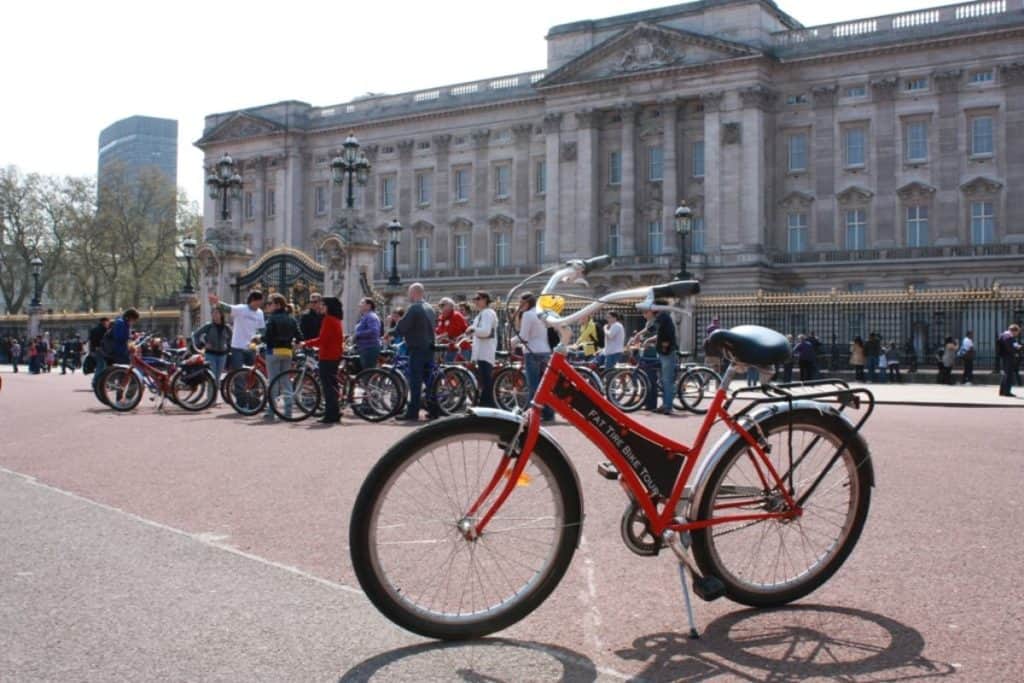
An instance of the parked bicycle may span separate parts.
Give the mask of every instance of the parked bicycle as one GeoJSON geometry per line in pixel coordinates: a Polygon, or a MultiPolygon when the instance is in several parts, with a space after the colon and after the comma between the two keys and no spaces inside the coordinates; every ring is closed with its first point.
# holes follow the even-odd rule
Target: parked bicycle
{"type": "Polygon", "coordinates": [[[186,358],[186,350],[172,350],[161,356],[144,356],[143,351],[151,340],[143,338],[136,341],[130,353],[130,363],[126,365],[117,364],[108,366],[99,376],[94,387],[94,392],[100,402],[119,412],[127,412],[137,407],[145,391],[150,391],[152,400],[160,399],[156,409],[161,410],[168,399],[188,411],[194,412],[208,408],[216,398],[216,382],[202,355],[194,354],[186,358]]]}
{"type": "MultiPolygon", "coordinates": [[[[865,523],[874,477],[868,448],[859,430],[874,409],[871,392],[839,383],[772,386],[726,393],[731,376],[749,366],[770,366],[791,354],[784,336],[766,328],[745,326],[713,333],[707,347],[732,361],[692,444],[681,443],[636,422],[601,395],[556,351],[544,373],[532,404],[522,415],[482,408],[420,428],[391,447],[370,472],[357,495],[349,530],[351,557],[359,583],[372,603],[394,623],[429,638],[472,639],[506,628],[532,612],[551,594],[567,569],[582,532],[583,506],[574,466],[554,437],[540,426],[542,405],[551,407],[604,453],[608,460],[598,471],[623,485],[628,501],[620,523],[623,541],[634,553],[650,557],[669,547],[678,563],[691,631],[696,636],[686,576],[692,572],[694,592],[707,601],[723,596],[757,608],[782,605],[811,593],[836,572],[853,549],[865,523]],[[708,434],[716,423],[728,430],[704,456],[708,434]],[[754,399],[731,413],[734,398],[745,392],[754,399]],[[844,409],[864,407],[863,416],[854,424],[844,409]]],[[[564,318],[548,311],[541,316],[550,327],[564,328],[612,303],[641,299],[640,308],[679,310],[654,303],[656,298],[687,298],[700,292],[697,282],[684,281],[611,293],[564,318]]],[[[609,257],[573,261],[553,271],[543,293],[611,262],[609,257]]]]}

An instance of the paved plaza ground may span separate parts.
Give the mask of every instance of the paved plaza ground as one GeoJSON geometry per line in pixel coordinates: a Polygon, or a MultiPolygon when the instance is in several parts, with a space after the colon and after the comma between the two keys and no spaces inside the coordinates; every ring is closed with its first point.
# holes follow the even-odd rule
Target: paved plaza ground
{"type": "MultiPolygon", "coordinates": [[[[108,680],[386,681],[795,680],[893,681],[951,677],[967,681],[1018,681],[1024,668],[1024,585],[1020,577],[1024,556],[1024,455],[1020,438],[1024,400],[997,398],[996,387],[877,386],[881,404],[866,428],[877,479],[867,526],[854,554],[828,584],[787,610],[754,611],[724,600],[696,605],[704,637],[690,642],[674,565],[670,557],[642,558],[627,551],[619,537],[619,518],[626,501],[616,485],[597,476],[595,450],[563,422],[552,427],[579,471],[587,515],[580,547],[565,578],[544,606],[497,638],[447,646],[403,632],[380,616],[360,592],[348,559],[347,532],[351,503],[366,473],[386,447],[411,429],[392,422],[376,425],[346,417],[341,427],[276,424],[239,417],[222,406],[196,415],[143,402],[133,414],[116,414],[94,400],[85,377],[11,375],[3,368],[0,419],[0,681],[108,680]]],[[[697,417],[645,417],[662,432],[684,440],[697,431],[697,417]]]]}

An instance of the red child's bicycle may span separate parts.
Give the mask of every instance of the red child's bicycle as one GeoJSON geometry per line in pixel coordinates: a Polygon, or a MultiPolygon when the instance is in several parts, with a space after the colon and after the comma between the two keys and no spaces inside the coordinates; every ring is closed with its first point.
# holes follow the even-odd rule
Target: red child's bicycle
{"type": "MultiPolygon", "coordinates": [[[[631,419],[602,396],[557,351],[550,360],[531,406],[522,414],[482,408],[420,428],[390,448],[368,475],[354,505],[350,528],[351,557],[360,584],[376,607],[396,624],[425,636],[450,640],[479,637],[510,626],[539,606],[564,576],[580,537],[584,510],[577,475],[563,449],[541,425],[541,405],[549,406],[587,437],[611,461],[598,467],[602,475],[620,482],[629,500],[621,522],[622,539],[632,551],[649,557],[669,547],[678,561],[692,637],[696,637],[686,573],[692,572],[694,591],[706,601],[725,596],[742,604],[765,607],[784,604],[809,594],[835,573],[855,546],[867,517],[873,474],[868,448],[859,431],[875,404],[869,391],[831,382],[776,386],[726,393],[731,377],[749,366],[770,366],[791,354],[785,337],[767,328],[747,326],[717,332],[708,340],[709,349],[732,360],[692,445],[679,443],[631,419]],[[709,432],[717,422],[727,430],[702,458],[709,432]],[[864,409],[856,424],[847,416],[846,407],[864,409]],[[731,412],[734,401],[748,397],[745,407],[731,412]]],[[[637,307],[681,311],[654,301],[663,297],[686,298],[699,292],[698,283],[686,281],[610,293],[564,319],[551,312],[542,315],[549,326],[563,328],[611,303],[641,300],[637,307]]],[[[607,257],[571,261],[551,275],[543,293],[611,262],[607,257]]]]}

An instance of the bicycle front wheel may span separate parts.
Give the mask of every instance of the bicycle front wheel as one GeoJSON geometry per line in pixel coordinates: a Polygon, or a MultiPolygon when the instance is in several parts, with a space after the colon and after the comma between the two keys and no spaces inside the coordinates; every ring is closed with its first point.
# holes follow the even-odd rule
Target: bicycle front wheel
{"type": "Polygon", "coordinates": [[[691,370],[687,370],[678,378],[674,402],[678,408],[684,409],[699,414],[706,413],[706,408],[701,410],[700,405],[704,397],[704,381],[702,375],[691,370]]]}
{"type": "MultiPolygon", "coordinates": [[[[727,596],[736,602],[757,607],[779,606],[812,593],[838,570],[855,546],[864,525],[870,502],[871,468],[868,450],[862,438],[842,418],[804,409],[794,414],[774,415],[759,423],[758,435],[763,433],[767,445],[763,449],[793,498],[802,508],[802,515],[788,519],[771,519],[718,524],[693,533],[693,555],[703,574],[717,576],[725,584],[727,596]]],[[[786,504],[780,490],[772,484],[762,458],[741,439],[722,457],[710,475],[698,508],[698,521],[726,516],[785,511],[786,504]]]]}
{"type": "Polygon", "coordinates": [[[475,378],[468,370],[457,366],[446,366],[439,369],[429,386],[429,393],[442,415],[452,415],[474,405],[478,394],[475,378]]]}
{"type": "Polygon", "coordinates": [[[634,412],[643,406],[648,392],[653,390],[646,375],[642,370],[634,368],[617,368],[607,372],[604,378],[605,395],[612,404],[625,412],[634,412]]]}
{"type": "Polygon", "coordinates": [[[132,368],[124,366],[116,366],[104,371],[98,388],[103,397],[103,402],[116,411],[125,412],[133,410],[141,400],[143,392],[143,387],[141,381],[132,368]]]}
{"type": "Polygon", "coordinates": [[[397,373],[380,368],[371,368],[360,371],[351,382],[351,406],[355,415],[369,422],[379,422],[394,416],[404,406],[403,395],[404,387],[399,380],[397,373]]]}
{"type": "Polygon", "coordinates": [[[290,369],[274,377],[268,388],[268,398],[272,412],[280,418],[287,421],[296,422],[301,421],[309,417],[316,411],[321,398],[321,390],[319,384],[311,373],[294,369],[290,369]]]}
{"type": "Polygon", "coordinates": [[[266,407],[267,395],[267,381],[261,373],[249,367],[233,369],[226,375],[221,384],[223,395],[228,397],[226,401],[238,413],[245,416],[251,416],[257,414],[266,407]]]}
{"type": "Polygon", "coordinates": [[[526,409],[528,392],[525,375],[519,368],[507,367],[498,371],[494,377],[492,394],[495,405],[504,410],[511,412],[526,409]]]}
{"type": "MultiPolygon", "coordinates": [[[[466,514],[495,473],[519,424],[499,419],[467,416],[438,421],[416,431],[393,446],[373,468],[357,496],[350,524],[351,559],[360,584],[373,604],[394,623],[426,637],[445,639],[477,638],[507,627],[529,614],[551,593],[567,569],[581,532],[582,503],[571,467],[552,444],[541,438],[514,490],[480,536],[470,539],[459,528],[476,522],[466,514]]],[[[497,489],[504,487],[506,472],[497,489]]]]}

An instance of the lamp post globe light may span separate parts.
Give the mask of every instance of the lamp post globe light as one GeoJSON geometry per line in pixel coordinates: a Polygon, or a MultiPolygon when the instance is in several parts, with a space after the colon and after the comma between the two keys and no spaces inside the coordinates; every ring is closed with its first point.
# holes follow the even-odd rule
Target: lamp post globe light
{"type": "Polygon", "coordinates": [[[31,270],[34,281],[34,290],[33,297],[30,304],[33,307],[41,307],[41,301],[40,278],[44,261],[38,256],[34,256],[30,262],[31,270]]]}
{"type": "Polygon", "coordinates": [[[388,286],[397,286],[401,284],[397,267],[397,249],[401,239],[401,234],[403,227],[396,217],[387,226],[391,237],[390,242],[392,253],[391,273],[388,282],[388,286]]]}
{"type": "Polygon", "coordinates": [[[185,294],[194,294],[194,289],[192,283],[191,263],[195,253],[195,249],[197,245],[196,240],[190,237],[183,239],[181,246],[182,252],[186,262],[185,283],[182,292],[185,294]]]}
{"type": "Polygon", "coordinates": [[[680,236],[680,269],[676,276],[677,279],[682,280],[690,279],[691,275],[686,271],[686,239],[692,229],[692,210],[686,205],[685,201],[681,201],[674,213],[674,225],[676,233],[680,236]]]}
{"type": "Polygon", "coordinates": [[[243,183],[233,159],[226,152],[207,177],[206,182],[209,197],[214,200],[221,199],[222,203],[221,210],[221,219],[227,222],[231,217],[229,200],[240,198],[243,183]]]}
{"type": "Polygon", "coordinates": [[[356,184],[363,186],[367,183],[371,165],[365,154],[360,149],[360,144],[352,131],[343,143],[343,149],[340,155],[332,159],[331,165],[333,183],[340,185],[347,183],[346,194],[346,208],[353,209],[355,204],[355,197],[354,188],[356,184]]]}

